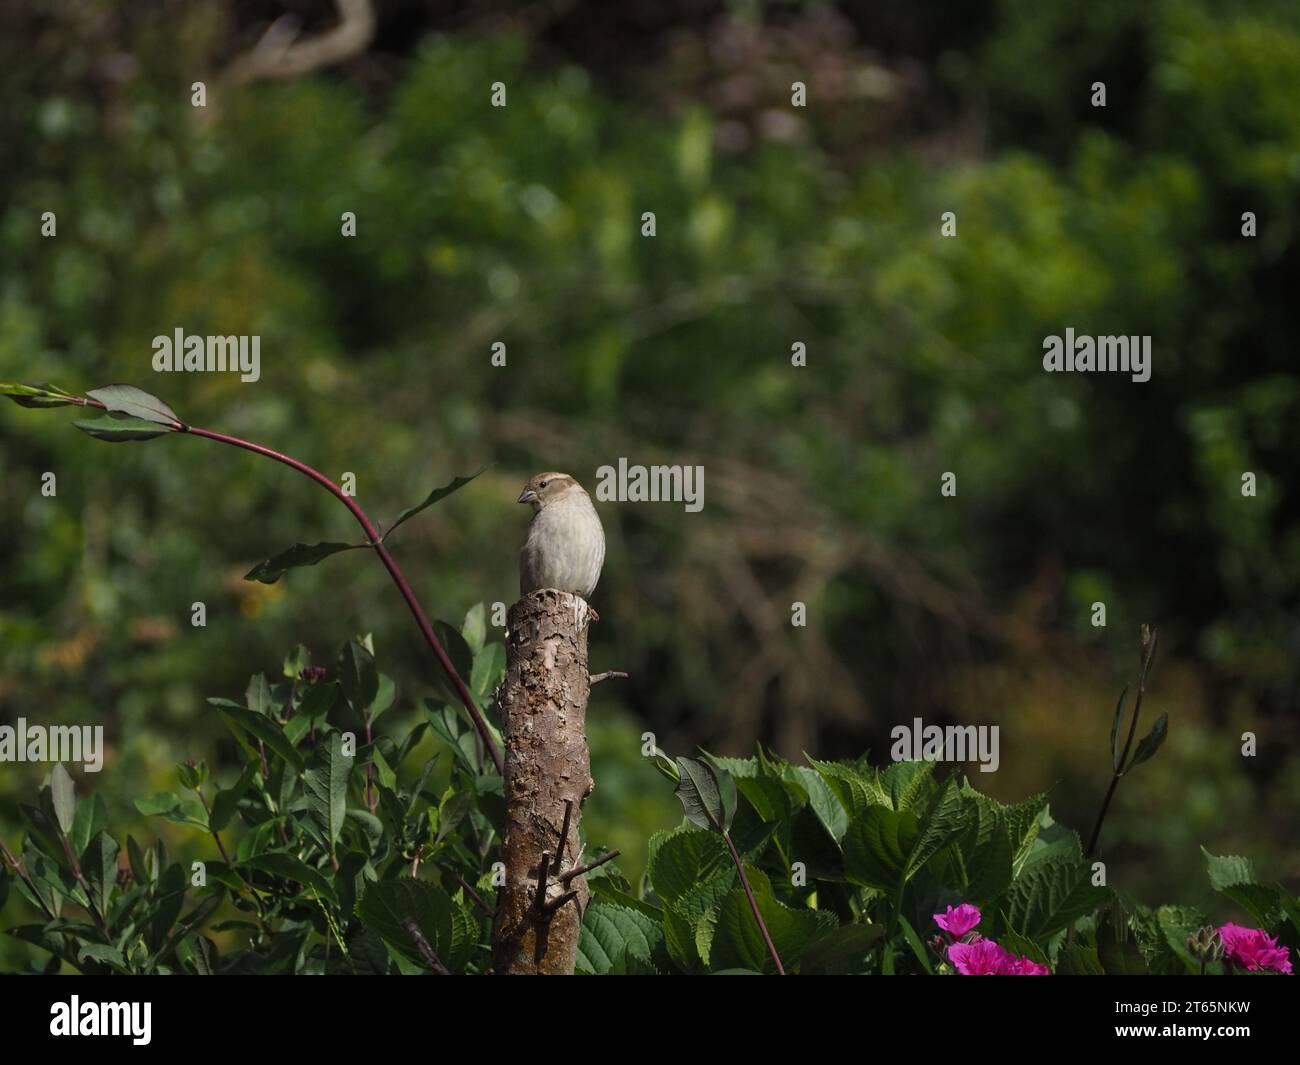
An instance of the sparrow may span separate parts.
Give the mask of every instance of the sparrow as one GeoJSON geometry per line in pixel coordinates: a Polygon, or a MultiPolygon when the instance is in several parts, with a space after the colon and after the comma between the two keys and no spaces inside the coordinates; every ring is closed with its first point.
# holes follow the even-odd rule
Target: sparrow
{"type": "Polygon", "coordinates": [[[596,588],[605,556],[605,538],[600,520],[588,493],[570,475],[554,472],[537,474],[526,483],[517,502],[530,504],[534,512],[526,542],[520,554],[520,582],[521,596],[542,588],[556,589],[578,595],[585,601],[596,588]]]}

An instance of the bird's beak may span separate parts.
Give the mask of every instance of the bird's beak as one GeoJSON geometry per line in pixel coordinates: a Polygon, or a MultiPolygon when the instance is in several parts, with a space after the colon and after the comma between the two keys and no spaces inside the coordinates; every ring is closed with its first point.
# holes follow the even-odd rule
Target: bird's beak
{"type": "Polygon", "coordinates": [[[518,503],[531,503],[537,500],[537,494],[530,488],[526,487],[517,500],[518,503]]]}

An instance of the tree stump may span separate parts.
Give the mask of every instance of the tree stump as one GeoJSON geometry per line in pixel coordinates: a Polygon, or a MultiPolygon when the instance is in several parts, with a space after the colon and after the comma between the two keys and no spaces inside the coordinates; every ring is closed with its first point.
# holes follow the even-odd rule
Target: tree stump
{"type": "Polygon", "coordinates": [[[498,974],[573,974],[582,918],[591,895],[584,876],[572,874],[581,861],[580,823],[583,803],[593,788],[584,719],[590,690],[587,643],[590,615],[586,602],[574,594],[545,588],[528,594],[511,608],[508,616],[507,669],[500,700],[505,748],[505,826],[502,852],[506,881],[499,894],[493,930],[493,971],[498,974]]]}

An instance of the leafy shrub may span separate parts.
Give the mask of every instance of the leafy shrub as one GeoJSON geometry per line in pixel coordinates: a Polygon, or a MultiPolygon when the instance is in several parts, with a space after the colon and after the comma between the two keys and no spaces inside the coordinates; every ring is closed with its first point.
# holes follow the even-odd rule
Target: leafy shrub
{"type": "MultiPolygon", "coordinates": [[[[214,857],[188,869],[128,835],[123,856],[99,795],[75,797],[71,778],[57,765],[35,804],[20,808],[28,831],[19,855],[4,852],[0,906],[10,885],[46,918],[7,931],[49,952],[48,972],[66,965],[87,973],[480,973],[487,970],[494,893],[493,858],[503,811],[501,779],[486,762],[473,728],[450,701],[424,700],[417,724],[400,740],[374,730],[396,699],[395,683],[377,669],[369,638],[348,643],[329,668],[313,666],[304,647],[287,656],[281,678],[251,677],[243,701],[208,700],[238,743],[241,771],[219,784],[201,762],[178,766],[178,790],[139,798],[137,809],[212,836],[214,857]],[[434,766],[448,760],[451,784],[439,793],[428,786],[434,766]]],[[[653,758],[675,781],[686,815],[680,827],[650,837],[648,872],[634,886],[611,860],[592,870],[577,969],[590,974],[769,972],[828,973],[952,973],[947,947],[971,935],[937,936],[933,917],[965,903],[978,908],[979,936],[1028,970],[1089,974],[1222,972],[1224,942],[1209,948],[1208,915],[1188,906],[1147,906],[1101,884],[1078,834],[1055,821],[1042,794],[1008,806],[981,794],[957,773],[940,778],[933,763],[787,762],[760,749],[751,758],[653,758]]],[[[1275,940],[1227,924],[1223,930],[1261,956],[1283,956],[1300,942],[1300,900],[1259,879],[1247,859],[1206,854],[1210,884],[1275,940]]],[[[440,623],[440,634],[490,716],[506,659],[502,645],[487,642],[479,606],[459,631],[440,623]]]]}

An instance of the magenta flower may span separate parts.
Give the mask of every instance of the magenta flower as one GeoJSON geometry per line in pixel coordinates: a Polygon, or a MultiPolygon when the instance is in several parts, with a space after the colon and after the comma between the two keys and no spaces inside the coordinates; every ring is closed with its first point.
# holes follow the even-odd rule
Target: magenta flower
{"type": "Polygon", "coordinates": [[[1014,955],[989,939],[979,939],[970,943],[956,943],[949,948],[948,957],[961,975],[1050,975],[1048,968],[1026,957],[1014,955]]]}
{"type": "Polygon", "coordinates": [[[1217,929],[1223,943],[1225,958],[1249,971],[1271,970],[1286,974],[1293,973],[1288,948],[1278,945],[1276,937],[1270,937],[1262,930],[1246,928],[1229,922],[1217,929]]]}
{"type": "Polygon", "coordinates": [[[1007,968],[1004,974],[1009,975],[1050,975],[1050,970],[1044,965],[1037,963],[1025,956],[1017,957],[1007,953],[1007,968]]]}
{"type": "Polygon", "coordinates": [[[972,930],[981,921],[981,914],[978,908],[968,903],[963,903],[955,908],[949,905],[944,914],[933,914],[934,919],[939,927],[955,938],[960,938],[972,930]]]}
{"type": "Polygon", "coordinates": [[[961,975],[1003,975],[1006,966],[1007,952],[991,940],[979,939],[972,943],[956,943],[949,948],[948,957],[961,975]]]}

